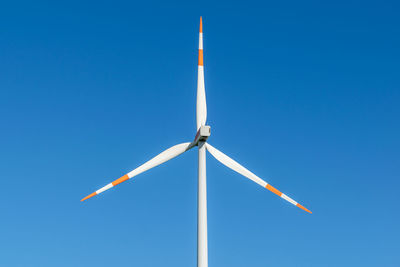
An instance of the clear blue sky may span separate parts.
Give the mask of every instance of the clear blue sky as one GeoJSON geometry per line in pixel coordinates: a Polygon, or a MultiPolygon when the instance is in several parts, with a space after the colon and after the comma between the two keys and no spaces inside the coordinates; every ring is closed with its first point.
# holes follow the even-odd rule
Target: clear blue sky
{"type": "Polygon", "coordinates": [[[198,1],[194,2],[116,1],[9,1],[1,4],[0,18],[0,174],[2,185],[0,195],[0,266],[14,267],[27,266],[168,266],[179,267],[196,266],[197,152],[193,150],[136,178],[83,203],[80,199],[131,170],[170,146],[192,140],[195,134],[195,104],[197,69],[198,22],[201,14],[204,24],[205,74],[209,124],[212,128],[210,143],[313,211],[311,215],[291,205],[254,183],[226,168],[208,154],[209,267],[278,266],[400,266],[399,246],[400,128],[400,22],[398,1],[294,1],[198,1]]]}

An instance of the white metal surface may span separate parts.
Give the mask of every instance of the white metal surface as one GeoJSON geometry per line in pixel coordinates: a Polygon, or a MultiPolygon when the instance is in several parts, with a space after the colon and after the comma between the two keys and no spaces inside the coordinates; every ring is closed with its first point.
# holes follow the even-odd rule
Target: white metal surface
{"type": "Polygon", "coordinates": [[[204,67],[202,66],[198,66],[198,79],[197,100],[196,111],[197,129],[201,128],[200,127],[200,126],[205,125],[207,117],[206,99],[205,95],[204,76],[204,67]]]}
{"type": "Polygon", "coordinates": [[[210,136],[211,132],[211,127],[209,126],[201,126],[199,132],[201,137],[206,138],[208,138],[210,136]]]}
{"type": "Polygon", "coordinates": [[[312,214],[312,212],[289,197],[270,185],[266,182],[254,174],[238,163],[223,153],[212,146],[206,142],[206,148],[216,159],[229,168],[235,171],[260,185],[294,205],[312,214]]]}
{"type": "Polygon", "coordinates": [[[207,143],[206,145],[207,149],[216,159],[229,168],[241,174],[251,180],[255,182],[265,188],[267,184],[268,183],[263,180],[254,174],[238,163],[226,155],[209,144],[207,143]]]}
{"type": "Polygon", "coordinates": [[[198,258],[197,260],[198,262],[197,267],[208,267],[208,251],[207,228],[207,200],[206,165],[206,147],[204,142],[199,142],[198,147],[198,209],[198,258]]]}
{"type": "Polygon", "coordinates": [[[207,117],[207,110],[206,101],[205,88],[204,75],[203,52],[203,41],[202,24],[202,20],[200,20],[199,43],[199,51],[198,74],[197,95],[196,110],[196,114],[197,130],[203,125],[205,125],[207,117]]]}
{"type": "Polygon", "coordinates": [[[164,151],[150,160],[140,166],[127,174],[116,180],[110,183],[84,198],[81,201],[85,200],[101,193],[127,180],[139,174],[159,165],[185,152],[193,147],[192,143],[188,142],[186,143],[178,144],[164,151]]]}
{"type": "Polygon", "coordinates": [[[179,144],[172,147],[164,151],[158,155],[142,165],[127,174],[129,178],[131,178],[141,173],[161,164],[183,153],[191,148],[190,143],[191,145],[190,141],[185,143],[179,144]]]}
{"type": "Polygon", "coordinates": [[[203,50],[203,34],[201,31],[199,34],[199,50],[203,50]]]}
{"type": "Polygon", "coordinates": [[[99,194],[113,187],[113,185],[114,184],[110,183],[100,189],[96,191],[96,194],[99,194]]]}
{"type": "Polygon", "coordinates": [[[294,205],[297,205],[298,203],[286,195],[284,194],[282,194],[281,197],[283,198],[294,205]]]}

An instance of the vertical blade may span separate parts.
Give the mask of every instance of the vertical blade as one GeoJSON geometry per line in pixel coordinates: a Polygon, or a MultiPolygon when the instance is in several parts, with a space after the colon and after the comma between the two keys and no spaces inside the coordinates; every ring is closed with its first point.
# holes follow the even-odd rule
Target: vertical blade
{"type": "Polygon", "coordinates": [[[200,16],[199,44],[198,65],[198,74],[197,95],[196,116],[197,126],[197,130],[203,125],[205,125],[207,117],[206,95],[205,94],[204,72],[203,55],[203,36],[202,23],[202,19],[200,16]]]}

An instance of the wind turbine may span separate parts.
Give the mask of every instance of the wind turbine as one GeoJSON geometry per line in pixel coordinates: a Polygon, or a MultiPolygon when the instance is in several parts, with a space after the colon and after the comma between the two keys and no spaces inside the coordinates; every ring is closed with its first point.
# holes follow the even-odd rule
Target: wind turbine
{"type": "Polygon", "coordinates": [[[206,150],[219,161],[226,166],[274,193],[294,205],[310,213],[312,212],[278,190],[217,149],[206,142],[210,134],[210,126],[206,126],[207,112],[204,77],[203,52],[203,42],[202,19],[200,16],[199,44],[198,63],[198,73],[197,96],[196,111],[197,133],[193,141],[179,144],[169,148],[145,163],[128,173],[87,196],[80,201],[84,201],[138,175],[171,159],[197,146],[198,148],[198,249],[197,267],[208,267],[207,228],[207,205],[206,182],[206,150]]]}

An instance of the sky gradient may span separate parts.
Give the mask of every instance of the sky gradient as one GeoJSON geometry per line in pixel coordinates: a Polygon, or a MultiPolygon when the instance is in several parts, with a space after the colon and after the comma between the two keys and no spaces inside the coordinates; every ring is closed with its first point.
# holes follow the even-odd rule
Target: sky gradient
{"type": "Polygon", "coordinates": [[[0,173],[2,184],[0,198],[0,266],[14,267],[35,266],[45,267],[116,266],[196,266],[197,180],[197,150],[192,150],[121,185],[82,203],[80,199],[130,171],[165,149],[179,143],[191,141],[195,134],[195,108],[199,17],[203,15],[205,80],[208,109],[208,124],[212,127],[209,143],[314,212],[309,214],[291,205],[270,192],[227,168],[207,154],[209,267],[323,266],[400,266],[399,244],[400,130],[400,21],[398,1],[351,1],[314,1],[204,1],[200,2],[130,1],[12,1],[2,4],[0,15],[0,173]]]}

